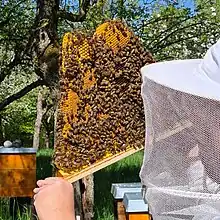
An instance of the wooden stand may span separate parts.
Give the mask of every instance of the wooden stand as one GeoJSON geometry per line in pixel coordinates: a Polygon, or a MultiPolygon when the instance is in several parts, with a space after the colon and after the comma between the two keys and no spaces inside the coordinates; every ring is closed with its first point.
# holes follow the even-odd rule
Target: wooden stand
{"type": "Polygon", "coordinates": [[[15,216],[19,208],[22,213],[23,204],[31,205],[31,201],[33,194],[33,190],[36,185],[36,149],[32,148],[1,148],[0,151],[0,197],[10,197],[10,209],[11,215],[15,216]]]}
{"type": "Polygon", "coordinates": [[[126,220],[126,215],[123,203],[123,200],[115,199],[114,202],[114,219],[117,220],[126,220]]]}
{"type": "Polygon", "coordinates": [[[136,193],[126,193],[124,194],[123,203],[125,208],[126,214],[126,220],[151,220],[151,217],[148,211],[148,205],[144,203],[144,201],[140,192],[136,193]]]}

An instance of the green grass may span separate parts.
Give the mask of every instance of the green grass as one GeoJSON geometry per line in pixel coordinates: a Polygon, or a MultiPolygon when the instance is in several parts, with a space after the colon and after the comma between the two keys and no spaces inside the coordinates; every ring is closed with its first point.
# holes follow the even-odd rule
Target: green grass
{"type": "MultiPolygon", "coordinates": [[[[140,181],[139,177],[139,173],[142,162],[143,156],[143,152],[139,152],[118,162],[97,172],[94,174],[95,188],[95,218],[93,219],[100,220],[113,220],[113,200],[112,196],[110,192],[112,183],[129,182],[138,182],[140,181]]],[[[53,150],[44,150],[46,149],[38,151],[37,156],[37,179],[40,179],[48,177],[52,175],[51,156],[53,150]]],[[[30,220],[30,210],[25,207],[25,211],[21,216],[18,212],[18,216],[10,216],[9,209],[9,199],[1,198],[0,201],[0,220],[30,220]]]]}

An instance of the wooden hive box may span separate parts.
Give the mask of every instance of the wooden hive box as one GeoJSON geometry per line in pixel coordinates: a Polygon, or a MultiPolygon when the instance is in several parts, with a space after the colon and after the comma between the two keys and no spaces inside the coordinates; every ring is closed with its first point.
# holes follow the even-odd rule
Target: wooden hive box
{"type": "Polygon", "coordinates": [[[126,214],[126,219],[124,220],[152,220],[150,213],[149,215],[148,204],[145,203],[141,192],[127,192],[129,193],[125,193],[123,198],[123,202],[126,214]]]}
{"type": "Polygon", "coordinates": [[[142,187],[141,183],[113,183],[111,189],[111,194],[113,195],[114,201],[114,219],[117,220],[126,220],[126,214],[125,209],[123,203],[124,194],[130,192],[141,192],[142,187]]]}
{"type": "Polygon", "coordinates": [[[0,151],[0,197],[33,197],[33,190],[36,185],[36,149],[32,148],[1,148],[0,151]]]}

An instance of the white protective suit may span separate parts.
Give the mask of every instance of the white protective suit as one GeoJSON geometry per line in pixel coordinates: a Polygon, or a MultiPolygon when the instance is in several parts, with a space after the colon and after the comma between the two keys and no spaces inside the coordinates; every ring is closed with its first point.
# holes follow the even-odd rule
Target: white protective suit
{"type": "Polygon", "coordinates": [[[145,153],[140,175],[142,183],[147,188],[144,194],[145,200],[149,203],[149,208],[154,220],[178,220],[182,219],[199,220],[220,220],[220,40],[207,51],[204,59],[171,61],[151,64],[141,69],[143,81],[142,88],[142,95],[145,109],[146,123],[146,130],[145,153]]]}

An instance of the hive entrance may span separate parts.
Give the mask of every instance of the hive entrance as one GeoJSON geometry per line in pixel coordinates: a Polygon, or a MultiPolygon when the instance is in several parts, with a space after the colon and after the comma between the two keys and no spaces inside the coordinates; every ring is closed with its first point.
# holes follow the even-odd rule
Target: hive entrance
{"type": "Polygon", "coordinates": [[[64,35],[62,46],[62,52],[60,68],[60,96],[57,126],[57,136],[56,140],[54,162],[57,168],[66,172],[72,172],[77,173],[105,159],[130,150],[134,148],[143,148],[145,132],[144,113],[141,95],[141,81],[140,68],[146,64],[154,62],[152,56],[146,51],[145,51],[137,37],[124,25],[120,22],[116,21],[109,21],[99,26],[93,36],[87,36],[82,33],[68,33],[64,35]]]}

